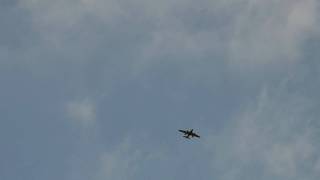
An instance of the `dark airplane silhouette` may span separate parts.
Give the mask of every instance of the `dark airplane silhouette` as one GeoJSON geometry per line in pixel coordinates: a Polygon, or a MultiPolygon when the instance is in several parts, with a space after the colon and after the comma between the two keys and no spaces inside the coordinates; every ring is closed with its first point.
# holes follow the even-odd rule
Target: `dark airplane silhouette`
{"type": "Polygon", "coordinates": [[[184,136],[182,136],[188,139],[190,139],[190,135],[192,137],[196,137],[200,138],[200,136],[193,132],[193,129],[189,130],[177,130],[180,132],[184,133],[184,136]]]}

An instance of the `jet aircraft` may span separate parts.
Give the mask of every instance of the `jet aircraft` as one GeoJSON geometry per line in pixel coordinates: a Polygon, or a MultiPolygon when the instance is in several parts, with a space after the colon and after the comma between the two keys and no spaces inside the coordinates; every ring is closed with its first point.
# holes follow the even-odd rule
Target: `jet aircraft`
{"type": "Polygon", "coordinates": [[[195,137],[199,138],[201,137],[197,134],[193,132],[193,129],[189,130],[177,130],[180,132],[184,133],[184,136],[182,136],[188,139],[190,139],[190,137],[195,137]]]}

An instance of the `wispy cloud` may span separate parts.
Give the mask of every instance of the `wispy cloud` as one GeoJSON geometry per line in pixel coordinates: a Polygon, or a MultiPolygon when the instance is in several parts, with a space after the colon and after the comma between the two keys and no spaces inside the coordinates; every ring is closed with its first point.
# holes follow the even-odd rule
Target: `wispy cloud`
{"type": "Polygon", "coordinates": [[[196,64],[209,64],[202,61],[209,62],[212,67],[222,61],[222,65],[230,66],[232,71],[240,69],[258,71],[264,68],[278,66],[287,66],[300,60],[302,51],[301,46],[306,39],[320,33],[320,26],[317,19],[319,15],[317,0],[296,1],[289,0],[279,1],[247,0],[236,1],[232,0],[211,2],[207,1],[194,2],[190,1],[164,1],[160,2],[141,0],[133,2],[129,1],[102,0],[62,1],[41,1],[27,0],[20,3],[21,7],[27,9],[31,12],[34,31],[39,33],[48,47],[55,49],[59,52],[65,54],[67,60],[75,62],[89,62],[97,51],[103,46],[108,54],[109,62],[113,59],[119,59],[116,64],[126,65],[129,71],[138,72],[142,71],[146,68],[158,65],[162,61],[175,61],[181,66],[189,68],[196,64]],[[121,52],[113,51],[112,46],[116,46],[121,43],[121,52]],[[124,51],[130,56],[130,61],[122,56],[124,51]],[[131,29],[125,33],[124,29],[131,29]],[[134,45],[131,43],[135,38],[134,45]],[[68,46],[68,51],[64,50],[68,46]]]}
{"type": "Polygon", "coordinates": [[[139,167],[139,163],[142,163],[143,157],[143,156],[142,152],[135,148],[131,143],[129,139],[127,139],[114,148],[112,151],[102,153],[99,160],[99,166],[97,176],[97,180],[108,179],[120,180],[125,179],[132,179],[137,172],[137,171],[139,167]]]}
{"type": "Polygon", "coordinates": [[[234,179],[241,177],[245,178],[252,177],[263,179],[302,179],[313,179],[318,176],[317,172],[307,170],[306,167],[313,169],[317,167],[315,160],[320,149],[320,145],[315,139],[317,130],[310,123],[317,120],[309,114],[310,107],[314,107],[315,103],[311,100],[295,93],[289,91],[285,82],[279,88],[264,88],[254,102],[243,109],[243,111],[235,117],[230,125],[223,130],[221,134],[214,136],[207,142],[212,149],[214,157],[213,161],[214,169],[221,173],[221,178],[234,179]]]}
{"type": "MultiPolygon", "coordinates": [[[[153,151],[146,151],[146,148],[141,147],[136,145],[137,141],[130,137],[123,137],[119,142],[112,146],[105,148],[101,148],[94,155],[90,154],[91,160],[85,164],[80,165],[75,163],[70,172],[70,179],[85,179],[87,178],[95,180],[101,180],[110,179],[117,180],[132,179],[136,179],[145,178],[144,174],[148,174],[144,168],[151,168],[150,165],[155,163],[163,158],[163,151],[152,147],[153,151]],[[91,168],[86,168],[88,166],[91,168]]],[[[141,137],[138,135],[139,139],[141,137]]]]}
{"type": "Polygon", "coordinates": [[[301,52],[301,46],[305,39],[313,35],[314,32],[320,32],[319,25],[317,21],[318,14],[317,9],[317,3],[315,0],[299,1],[259,1],[245,1],[246,4],[241,11],[239,11],[238,16],[235,21],[234,32],[231,36],[230,47],[230,62],[235,65],[245,68],[247,67],[251,68],[263,66],[267,64],[273,64],[278,66],[285,63],[285,65],[296,61],[300,58],[301,52]]]}
{"type": "Polygon", "coordinates": [[[91,101],[86,99],[87,100],[77,101],[72,101],[67,103],[66,106],[66,110],[67,116],[71,118],[75,123],[79,123],[80,125],[85,127],[90,126],[91,126],[95,123],[96,117],[96,110],[95,106],[91,101]]]}
{"type": "MultiPolygon", "coordinates": [[[[96,97],[109,107],[101,117],[101,127],[96,128],[109,134],[120,133],[110,137],[121,143],[109,144],[109,141],[98,141],[105,138],[102,132],[88,132],[95,135],[76,139],[87,143],[77,142],[81,148],[75,147],[75,162],[74,179],[140,179],[139,173],[146,174],[145,170],[153,153],[145,155],[147,147],[142,143],[137,145],[133,139],[122,139],[130,128],[135,132],[145,128],[149,133],[153,115],[159,115],[156,119],[160,125],[164,121],[161,132],[167,131],[165,124],[169,126],[175,117],[196,117],[200,115],[212,120],[213,112],[200,109],[207,105],[219,109],[219,118],[210,123],[219,123],[220,131],[207,140],[206,146],[211,153],[214,177],[218,179],[266,179],[314,180],[319,176],[320,166],[318,132],[312,125],[316,120],[314,116],[317,112],[318,86],[307,77],[312,76],[318,82],[319,69],[310,74],[305,64],[307,60],[303,58],[305,54],[314,54],[313,50],[305,49],[304,44],[308,38],[318,36],[320,32],[319,15],[319,2],[315,0],[199,0],[165,0],[161,1],[139,0],[135,1],[125,0],[24,0],[18,2],[17,8],[11,8],[9,15],[4,10],[4,17],[16,16],[17,23],[0,23],[9,29],[1,35],[9,40],[0,45],[1,68],[8,70],[30,70],[30,82],[38,78],[50,83],[62,92],[57,94],[57,101],[64,102],[65,115],[75,124],[85,128],[94,125],[100,117],[97,113],[100,104],[87,97],[96,97]],[[161,95],[164,88],[170,94],[181,94],[189,100],[178,101],[176,106],[170,106],[170,98],[161,95]],[[289,74],[298,74],[288,81],[301,87],[307,84],[306,89],[297,89],[279,81],[289,74]],[[100,95],[119,92],[107,102],[106,97],[100,95]],[[140,85],[145,83],[152,82],[149,92],[140,85]],[[72,100],[64,99],[63,94],[79,97],[72,100]],[[224,118],[230,111],[232,118],[228,121],[224,118]],[[130,108],[136,104],[131,101],[138,101],[138,108],[130,108]],[[12,29],[18,29],[17,33],[9,34],[12,29]],[[274,73],[275,71],[286,72],[292,73],[274,73]],[[213,80],[217,88],[212,88],[213,80]],[[228,104],[236,104],[231,109],[228,104]],[[233,100],[243,95],[246,97],[233,100]],[[203,92],[201,87],[208,88],[203,92]]],[[[176,167],[180,166],[166,166],[173,161],[168,160],[157,167],[176,167]]],[[[167,138],[159,146],[176,143],[167,138]]],[[[312,64],[320,68],[317,57],[312,64]]],[[[199,124],[200,127],[209,128],[210,124],[199,124]]],[[[205,176],[212,173],[203,169],[205,176]]],[[[194,123],[203,123],[195,118],[194,123]]],[[[159,174],[155,167],[153,173],[159,174]]],[[[210,158],[204,157],[204,162],[210,158]]],[[[13,81],[8,78],[6,82],[13,81]]]]}

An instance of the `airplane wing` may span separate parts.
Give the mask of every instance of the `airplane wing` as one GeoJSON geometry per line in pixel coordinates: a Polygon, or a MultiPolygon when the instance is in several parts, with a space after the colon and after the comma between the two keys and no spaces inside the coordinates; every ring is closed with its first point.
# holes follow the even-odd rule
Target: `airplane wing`
{"type": "Polygon", "coordinates": [[[200,136],[198,134],[194,133],[193,132],[192,136],[200,138],[200,136]]]}
{"type": "Polygon", "coordinates": [[[177,130],[180,132],[185,133],[183,134],[188,134],[188,132],[184,130],[177,130]]]}

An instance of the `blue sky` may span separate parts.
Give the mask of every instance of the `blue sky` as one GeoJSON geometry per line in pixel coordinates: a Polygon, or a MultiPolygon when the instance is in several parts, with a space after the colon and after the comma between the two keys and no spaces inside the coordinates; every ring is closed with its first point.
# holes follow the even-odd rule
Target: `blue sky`
{"type": "Polygon", "coordinates": [[[315,0],[284,0],[280,1],[240,0],[195,1],[189,0],[138,1],[119,0],[1,0],[0,5],[0,153],[0,180],[134,180],[149,179],[160,180],[195,179],[246,180],[251,179],[272,180],[315,180],[320,178],[320,112],[320,60],[320,25],[319,2],[315,0]],[[193,128],[201,135],[201,139],[186,141],[176,129],[193,128]]]}

